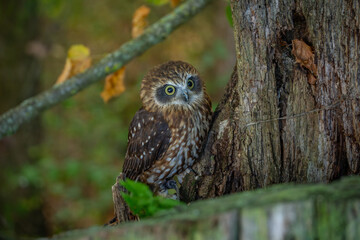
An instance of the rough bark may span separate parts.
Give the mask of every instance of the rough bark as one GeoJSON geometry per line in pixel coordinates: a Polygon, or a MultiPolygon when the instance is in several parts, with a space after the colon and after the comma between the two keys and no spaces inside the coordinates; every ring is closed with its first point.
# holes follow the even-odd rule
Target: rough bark
{"type": "Polygon", "coordinates": [[[360,233],[360,177],[351,177],[329,185],[318,184],[312,185],[281,185],[255,191],[231,195],[215,199],[199,201],[180,209],[175,209],[157,217],[131,223],[122,224],[117,227],[107,228],[96,227],[90,229],[68,232],[54,237],[54,239],[230,239],[338,239],[357,239],[360,233]]]}
{"type": "Polygon", "coordinates": [[[120,181],[124,181],[125,177],[123,173],[119,173],[121,174],[117,177],[116,182],[112,187],[112,191],[114,206],[114,218],[108,223],[105,225],[109,225],[113,226],[118,224],[121,223],[138,220],[138,217],[132,214],[130,210],[130,209],[121,195],[121,193],[128,193],[126,189],[122,186],[120,185],[120,181]]]}
{"type": "Polygon", "coordinates": [[[236,46],[237,65],[225,93],[223,100],[216,109],[213,124],[201,159],[194,169],[201,175],[196,178],[193,173],[188,176],[181,190],[183,199],[189,201],[196,199],[214,197],[233,192],[252,189],[282,182],[329,182],[342,176],[360,173],[360,41],[360,2],[355,0],[322,1],[314,0],[295,1],[287,0],[266,0],[260,1],[248,0],[246,1],[231,1],[233,15],[236,46]],[[301,40],[312,48],[317,71],[312,72],[296,62],[292,50],[293,39],[301,40]]]}
{"type": "Polygon", "coordinates": [[[5,136],[13,134],[21,125],[37,116],[43,111],[47,109],[84,89],[94,82],[104,79],[109,74],[114,72],[122,67],[131,60],[141,54],[154,45],[164,40],[172,32],[178,27],[194,16],[213,0],[189,0],[179,6],[171,13],[167,15],[146,29],[142,35],[124,44],[119,49],[108,55],[95,65],[83,73],[75,76],[65,82],[24,101],[18,106],[6,112],[0,116],[0,139],[5,136]]]}

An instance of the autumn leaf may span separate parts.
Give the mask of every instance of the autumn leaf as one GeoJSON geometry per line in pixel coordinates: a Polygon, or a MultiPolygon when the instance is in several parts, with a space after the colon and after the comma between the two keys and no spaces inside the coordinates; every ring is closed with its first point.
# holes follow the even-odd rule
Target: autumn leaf
{"type": "MultiPolygon", "coordinates": [[[[101,94],[102,99],[107,103],[110,99],[119,95],[125,91],[124,81],[125,73],[125,66],[124,66],[112,74],[108,75],[105,80],[105,84],[103,92],[101,94]]],[[[150,9],[144,5],[136,10],[133,16],[132,23],[132,37],[135,38],[141,35],[148,24],[147,17],[150,13],[150,9]]]]}
{"type": "Polygon", "coordinates": [[[90,52],[89,48],[88,48],[83,45],[72,45],[69,50],[68,53],[64,68],[62,72],[58,78],[55,84],[59,84],[65,81],[75,75],[85,71],[87,69],[91,66],[91,62],[92,60],[90,56],[90,52]]]}
{"type": "Polygon", "coordinates": [[[314,55],[312,51],[311,47],[301,40],[295,39],[292,42],[292,53],[295,57],[296,62],[300,64],[301,66],[307,68],[316,78],[317,74],[317,67],[315,63],[314,62],[314,55]]]}
{"type": "Polygon", "coordinates": [[[181,0],[171,0],[171,6],[174,8],[178,6],[180,4],[181,0]]]}
{"type": "Polygon", "coordinates": [[[144,5],[140,7],[134,12],[134,14],[132,20],[132,37],[135,38],[141,35],[148,24],[147,17],[148,16],[150,12],[150,8],[149,8],[144,5]]]}
{"type": "Polygon", "coordinates": [[[105,87],[102,93],[101,94],[102,99],[106,102],[107,102],[112,98],[119,95],[123,92],[125,91],[124,81],[125,73],[125,67],[121,68],[115,72],[107,76],[105,80],[105,87]]]}
{"type": "Polygon", "coordinates": [[[308,73],[307,75],[308,83],[311,85],[315,85],[317,81],[316,77],[311,73],[308,73]]]}

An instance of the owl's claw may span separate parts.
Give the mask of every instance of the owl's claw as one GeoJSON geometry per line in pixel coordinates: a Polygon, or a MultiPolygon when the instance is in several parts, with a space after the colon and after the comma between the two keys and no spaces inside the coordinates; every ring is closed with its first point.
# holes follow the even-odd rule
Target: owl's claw
{"type": "Polygon", "coordinates": [[[178,199],[179,197],[179,190],[177,184],[175,180],[169,180],[167,181],[163,184],[161,188],[163,189],[160,191],[166,194],[162,194],[160,195],[165,195],[165,197],[173,199],[178,199]],[[176,194],[172,195],[168,195],[168,190],[170,189],[174,189],[176,192],[176,194]]]}
{"type": "Polygon", "coordinates": [[[169,180],[167,181],[166,181],[164,185],[166,189],[175,189],[176,191],[177,187],[177,184],[175,180],[169,180]]]}

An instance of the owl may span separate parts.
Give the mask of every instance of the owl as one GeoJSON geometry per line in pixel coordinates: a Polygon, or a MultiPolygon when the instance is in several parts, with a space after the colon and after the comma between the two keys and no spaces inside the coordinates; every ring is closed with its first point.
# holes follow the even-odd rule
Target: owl
{"type": "Polygon", "coordinates": [[[200,154],[202,144],[208,132],[211,118],[211,101],[206,91],[204,83],[201,79],[196,69],[191,65],[185,62],[179,61],[170,61],[152,69],[145,76],[142,81],[140,95],[142,103],[142,107],[136,113],[129,127],[128,142],[127,150],[123,167],[123,172],[126,178],[142,182],[148,185],[157,196],[170,187],[168,183],[176,176],[180,184],[185,174],[190,171],[192,166],[200,154]]]}

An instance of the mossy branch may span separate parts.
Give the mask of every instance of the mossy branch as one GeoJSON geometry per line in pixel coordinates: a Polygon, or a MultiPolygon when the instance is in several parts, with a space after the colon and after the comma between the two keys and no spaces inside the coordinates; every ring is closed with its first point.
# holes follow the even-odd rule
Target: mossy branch
{"type": "Polygon", "coordinates": [[[187,21],[205,7],[211,0],[188,0],[183,4],[176,8],[174,11],[162,18],[157,22],[146,29],[142,35],[124,44],[117,50],[103,58],[101,61],[83,73],[75,76],[63,83],[41,93],[36,96],[27,99],[15,108],[11,109],[0,116],[0,139],[16,132],[21,125],[37,116],[43,111],[64,100],[74,95],[95,82],[103,79],[107,75],[114,72],[136,57],[140,55],[154,45],[162,41],[179,26],[187,21]]]}
{"type": "Polygon", "coordinates": [[[305,185],[285,184],[273,186],[266,189],[239,193],[208,200],[200,200],[184,207],[175,208],[155,217],[136,222],[122,224],[117,227],[108,228],[96,227],[63,233],[54,238],[59,239],[161,239],[358,239],[360,232],[360,176],[352,176],[330,184],[309,184],[305,185]]]}

